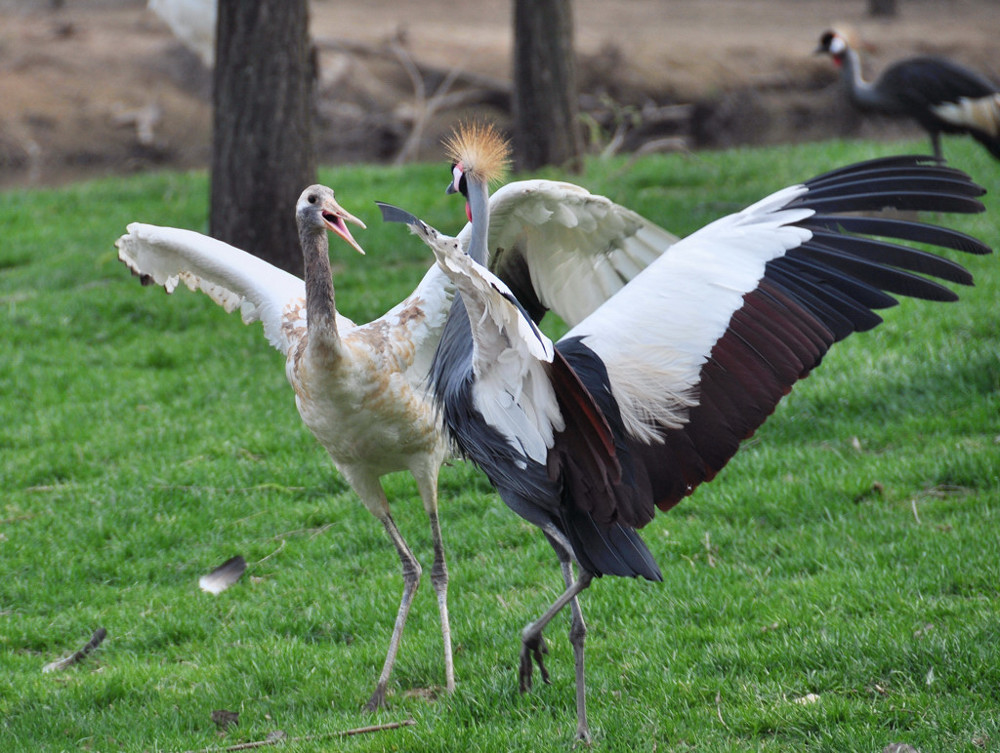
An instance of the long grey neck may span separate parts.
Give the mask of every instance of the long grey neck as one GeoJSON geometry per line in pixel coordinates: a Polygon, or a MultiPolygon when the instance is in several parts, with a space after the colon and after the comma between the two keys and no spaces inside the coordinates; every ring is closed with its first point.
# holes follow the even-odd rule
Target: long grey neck
{"type": "Polygon", "coordinates": [[[874,85],[866,81],[862,77],[860,58],[856,50],[849,47],[841,59],[841,77],[847,87],[850,98],[855,105],[864,109],[883,110],[891,109],[890,105],[874,85]]]}
{"type": "Polygon", "coordinates": [[[467,180],[467,187],[469,208],[472,220],[472,231],[467,253],[478,263],[486,266],[488,262],[489,199],[488,185],[480,181],[467,180]]]}
{"type": "Polygon", "coordinates": [[[332,345],[339,342],[337,329],[334,290],[329,255],[329,244],[326,231],[306,230],[300,231],[300,241],[304,255],[307,322],[311,345],[322,341],[332,345]]]}

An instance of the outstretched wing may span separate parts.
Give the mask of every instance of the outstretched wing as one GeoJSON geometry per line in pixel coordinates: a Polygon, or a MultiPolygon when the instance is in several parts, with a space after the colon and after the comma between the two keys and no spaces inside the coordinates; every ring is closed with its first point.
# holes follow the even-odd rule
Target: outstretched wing
{"type": "MultiPolygon", "coordinates": [[[[893,294],[936,300],[954,300],[952,290],[922,275],[967,285],[972,278],[962,266],[930,253],[889,242],[891,238],[986,254],[989,248],[969,236],[943,228],[898,219],[858,216],[854,212],[891,206],[907,210],[978,212],[984,207],[974,198],[983,192],[962,173],[921,158],[903,157],[872,161],[831,173],[775,194],[741,212],[716,221],[679,242],[631,283],[627,292],[612,299],[560,340],[593,352],[606,369],[637,464],[637,473],[648,477],[647,515],[651,518],[654,504],[667,510],[703,481],[710,480],[774,409],[781,397],[816,366],[833,343],[853,332],[869,329],[882,321],[873,310],[896,304],[893,294]]],[[[615,519],[619,510],[594,510],[598,520],[615,519]]],[[[647,519],[626,520],[641,526],[647,519]]]]}
{"type": "Polygon", "coordinates": [[[400,357],[397,365],[415,387],[424,389],[435,351],[445,326],[455,295],[455,286],[437,265],[432,265],[410,295],[380,317],[366,324],[359,325],[350,336],[365,336],[366,331],[385,333],[392,343],[391,352],[400,357]]]}
{"type": "MultiPolygon", "coordinates": [[[[210,237],[190,230],[131,222],[127,227],[127,233],[116,241],[119,259],[146,284],[155,283],[171,294],[182,281],[190,290],[201,290],[230,313],[239,307],[244,323],[261,321],[268,341],[284,355],[298,339],[305,328],[305,287],[301,279],[274,266],[253,255],[210,237]]],[[[353,323],[338,315],[338,326],[353,327],[353,323]]]]}
{"type": "MultiPolygon", "coordinates": [[[[677,240],[675,236],[630,210],[574,184],[547,180],[509,182],[490,197],[490,219],[488,243],[491,270],[507,284],[530,315],[537,321],[548,310],[552,310],[573,326],[619,290],[677,240]]],[[[467,225],[457,238],[467,247],[471,233],[471,225],[467,225]]]]}

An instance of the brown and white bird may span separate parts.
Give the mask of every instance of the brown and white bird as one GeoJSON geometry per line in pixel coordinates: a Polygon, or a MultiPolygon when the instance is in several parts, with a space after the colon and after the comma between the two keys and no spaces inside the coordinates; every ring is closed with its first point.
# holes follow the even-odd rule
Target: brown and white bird
{"type": "Polygon", "coordinates": [[[895,63],[889,67],[872,83],[863,79],[859,54],[841,33],[831,30],[822,35],[816,53],[829,55],[839,69],[850,100],[860,110],[895,117],[913,119],[929,133],[935,157],[942,159],[940,133],[967,133],[984,145],[994,158],[1000,159],[1000,87],[980,74],[945,58],[929,56],[912,57],[895,63]]]}
{"type": "MultiPolygon", "coordinates": [[[[330,230],[360,251],[345,222],[361,223],[338,205],[331,189],[314,185],[301,194],[296,210],[305,265],[304,281],[243,251],[190,230],[133,223],[118,241],[119,258],[146,283],[161,285],[170,294],[182,283],[207,294],[229,312],[240,308],[245,324],[260,320],[269,342],[286,357],[286,374],[295,391],[298,412],[366,506],[383,524],[399,555],[405,582],[387,656],[368,708],[382,706],[410,606],[421,576],[421,567],[398,530],[379,479],[392,471],[411,471],[431,522],[434,556],[431,578],[441,614],[447,691],[455,687],[447,602],[448,575],[438,515],[437,476],[448,446],[438,414],[426,389],[426,378],[454,299],[452,283],[434,264],[411,295],[379,319],[358,325],[336,312],[326,232],[330,230]]],[[[507,184],[490,199],[496,220],[480,243],[495,250],[494,267],[540,315],[550,307],[572,323],[614,293],[677,238],[629,210],[573,184],[538,180],[507,184]]],[[[461,235],[467,243],[473,229],[468,225],[461,235]]],[[[471,339],[460,346],[471,354],[471,339]]]]}
{"type": "Polygon", "coordinates": [[[117,243],[120,259],[146,283],[161,285],[169,294],[183,281],[190,289],[203,291],[228,311],[240,308],[244,322],[261,321],[269,343],[286,356],[286,375],[293,388],[299,414],[369,511],[382,523],[400,558],[405,585],[384,666],[367,708],[382,706],[408,613],[421,576],[421,566],[395,524],[379,477],[405,469],[414,476],[431,526],[434,560],[431,576],[440,611],[445,657],[446,689],[455,688],[447,598],[448,575],[438,513],[437,477],[448,450],[437,415],[425,394],[424,379],[453,297],[453,288],[439,271],[430,269],[411,295],[380,318],[358,326],[336,310],[327,232],[332,232],[363,253],[345,223],[364,224],[340,206],[330,188],[314,184],[302,192],[295,209],[304,263],[304,281],[228,244],[189,230],[132,223],[117,243]]]}
{"type": "Polygon", "coordinates": [[[522,691],[530,687],[534,663],[545,678],[543,630],[555,615],[569,604],[576,676],[577,739],[589,740],[584,671],[585,626],[577,597],[597,576],[615,575],[661,580],[661,572],[637,530],[715,477],[800,378],[806,377],[836,341],[881,322],[875,310],[896,304],[893,294],[952,301],[956,294],[930,277],[967,285],[972,277],[959,264],[886,238],[988,254],[989,248],[975,239],[949,229],[903,220],[857,215],[889,205],[905,210],[979,212],[982,190],[963,174],[922,157],[889,158],[851,166],[782,190],[675,243],[630,282],[553,343],[537,327],[510,287],[481,263],[490,215],[484,192],[502,151],[495,134],[459,132],[452,144],[455,188],[467,194],[473,227],[469,249],[398,208],[382,204],[384,220],[404,222],[433,250],[439,267],[456,283],[473,350],[439,348],[431,373],[432,386],[449,432],[462,452],[482,468],[509,508],[542,531],[558,556],[567,588],[522,634],[519,673],[522,691]],[[574,581],[571,562],[581,570],[574,581]]]}

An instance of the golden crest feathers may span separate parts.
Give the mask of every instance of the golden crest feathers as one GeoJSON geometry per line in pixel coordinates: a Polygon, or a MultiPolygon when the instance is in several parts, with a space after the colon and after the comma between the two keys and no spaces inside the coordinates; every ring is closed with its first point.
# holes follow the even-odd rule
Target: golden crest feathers
{"type": "Polygon", "coordinates": [[[501,179],[509,166],[510,146],[508,141],[493,124],[473,121],[460,124],[444,142],[448,157],[455,163],[461,163],[465,174],[469,177],[491,183],[495,183],[501,179]]]}

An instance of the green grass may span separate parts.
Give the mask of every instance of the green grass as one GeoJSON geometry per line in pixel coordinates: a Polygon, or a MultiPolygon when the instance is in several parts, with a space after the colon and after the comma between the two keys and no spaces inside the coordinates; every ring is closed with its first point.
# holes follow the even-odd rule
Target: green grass
{"type": "MultiPolygon", "coordinates": [[[[428,582],[418,595],[390,689],[390,708],[371,717],[361,712],[383,660],[402,582],[393,548],[298,420],[280,356],[268,347],[258,326],[246,327],[199,294],[143,289],[116,260],[112,243],[132,219],[205,229],[208,181],[198,174],[158,174],[0,196],[0,750],[180,751],[261,739],[276,728],[295,738],[412,717],[415,726],[361,737],[294,743],[289,750],[538,751],[567,748],[574,728],[571,655],[562,618],[549,630],[553,684],[519,696],[515,674],[519,630],[559,591],[556,561],[538,533],[508,512],[479,473],[459,462],[441,473],[442,515],[452,574],[451,601],[458,687],[453,697],[433,694],[443,681],[437,612],[428,582]],[[197,577],[237,552],[251,564],[241,583],[216,598],[198,592],[197,577]],[[41,667],[81,646],[99,625],[109,636],[91,658],[61,673],[42,674],[41,667]],[[240,726],[221,739],[209,716],[220,707],[240,712],[240,726]]],[[[597,749],[619,751],[877,751],[898,740],[926,752],[997,750],[1000,741],[1000,259],[961,257],[978,281],[955,305],[907,302],[887,312],[884,326],[839,344],[716,479],[646,529],[645,536],[664,571],[664,584],[605,578],[586,593],[590,717],[597,749]]],[[[576,180],[683,234],[778,188],[848,162],[927,145],[838,143],[593,163],[576,180]]],[[[367,258],[334,245],[338,304],[358,322],[378,315],[410,291],[431,258],[403,229],[379,223],[373,199],[406,206],[446,231],[458,230],[462,208],[445,194],[447,167],[437,164],[402,169],[358,167],[323,172],[346,207],[370,224],[360,236],[367,258]]],[[[987,215],[938,218],[1000,247],[1000,168],[973,144],[956,138],[945,145],[949,157],[990,189],[987,215]]],[[[386,480],[399,526],[428,567],[431,542],[414,483],[399,473],[386,480]]]]}

